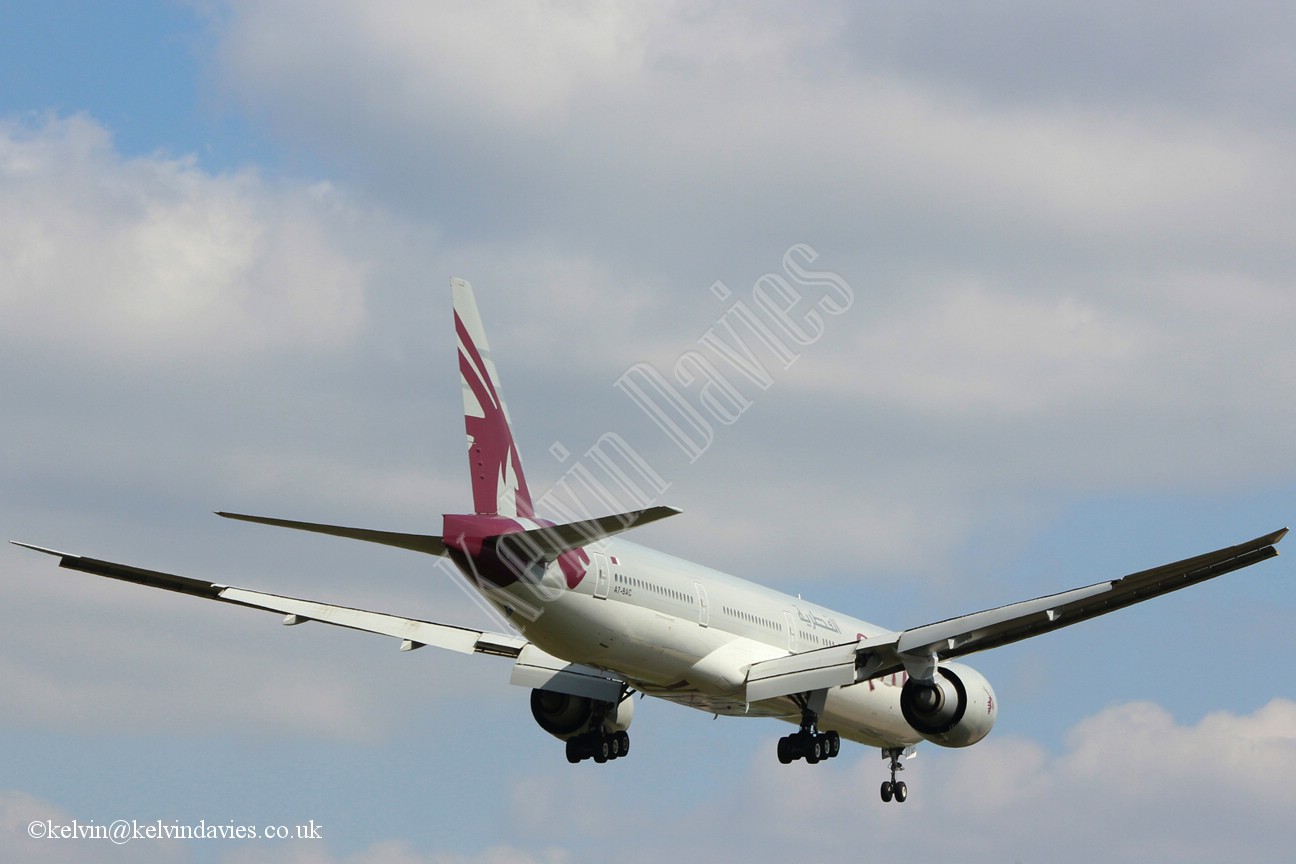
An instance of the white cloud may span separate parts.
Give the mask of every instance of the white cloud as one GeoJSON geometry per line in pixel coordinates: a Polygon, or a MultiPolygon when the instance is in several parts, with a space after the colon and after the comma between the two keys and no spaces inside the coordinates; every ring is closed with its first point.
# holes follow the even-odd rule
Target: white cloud
{"type": "MultiPolygon", "coordinates": [[[[695,816],[691,829],[738,820],[749,826],[730,851],[754,862],[778,861],[793,848],[811,848],[824,858],[847,855],[866,839],[872,856],[940,859],[955,855],[968,862],[1047,859],[1060,862],[1173,860],[1210,862],[1225,859],[1276,860],[1285,856],[1284,819],[1296,800],[1289,778],[1296,769],[1296,703],[1280,698],[1246,716],[1221,711],[1193,724],[1180,724],[1161,707],[1145,702],[1114,706],[1075,725],[1063,753],[1055,754],[1030,739],[994,736],[965,751],[938,752],[924,744],[917,759],[905,763],[911,799],[902,806],[881,804],[877,792],[887,764],[872,753],[831,769],[787,770],[761,752],[734,798],[713,803],[695,816]]],[[[644,851],[642,861],[664,852],[657,848],[644,851]]]]}
{"type": "MultiPolygon", "coordinates": [[[[1044,855],[1058,862],[1171,860],[1209,862],[1235,855],[1250,860],[1280,860],[1285,852],[1284,821],[1296,801],[1289,779],[1296,766],[1296,702],[1278,698],[1250,713],[1215,712],[1194,723],[1178,723],[1165,709],[1150,703],[1117,704],[1075,724],[1058,754],[1022,736],[994,736],[969,750],[943,751],[924,744],[917,759],[905,763],[911,799],[903,805],[883,805],[876,794],[887,764],[871,750],[849,747],[837,761],[820,766],[779,766],[772,757],[772,738],[751,755],[747,769],[690,780],[688,773],[633,770],[619,780],[603,773],[565,771],[516,779],[503,839],[473,848],[449,837],[421,845],[405,840],[370,840],[360,849],[349,838],[327,837],[322,842],[249,843],[219,854],[223,864],[253,864],[274,859],[313,864],[549,864],[583,859],[613,843],[625,862],[656,861],[686,852],[695,856],[738,856],[755,864],[780,861],[796,851],[825,858],[855,854],[866,839],[873,856],[938,857],[956,854],[969,863],[1029,860],[1044,855]],[[694,790],[675,800],[653,798],[654,818],[671,829],[651,832],[624,846],[610,817],[619,808],[645,806],[642,795],[660,796],[661,790],[615,788],[625,783],[696,783],[715,787],[699,804],[694,790]],[[716,824],[742,825],[741,831],[714,833],[716,824]]],[[[63,809],[18,791],[0,795],[6,842],[18,843],[29,819],[71,819],[63,809]]],[[[166,851],[159,860],[190,860],[166,851]]],[[[80,860],[55,857],[22,860],[80,860]]]]}
{"type": "MultiPolygon", "coordinates": [[[[383,12],[347,5],[322,16],[309,3],[239,4],[220,36],[219,67],[231,88],[287,136],[344,156],[392,202],[417,189],[417,212],[445,228],[451,253],[491,268],[482,290],[514,293],[528,356],[566,368],[589,368],[587,348],[598,348],[613,379],[627,359],[648,359],[688,348],[709,318],[690,326],[663,309],[710,316],[690,300],[739,267],[767,267],[792,242],[810,240],[857,289],[858,305],[765,404],[782,411],[791,389],[824,388],[858,402],[834,419],[868,430],[860,409],[886,403],[890,422],[985,445],[973,466],[943,464],[948,440],[923,455],[887,455],[920,476],[973,473],[966,496],[1032,486],[1042,475],[1104,489],[1190,477],[1199,489],[1291,462],[1273,431],[1291,426],[1291,411],[1268,397],[1294,370],[1285,335],[1296,322],[1284,260],[1296,222],[1294,176],[1282,146],[1246,125],[1178,112],[1136,112],[1102,103],[1029,105],[973,97],[963,90],[847,62],[851,47],[839,8],[824,3],[809,14],[687,4],[632,11],[542,5],[524,23],[506,5],[399,6],[383,12]],[[1223,448],[1211,412],[1252,412],[1229,431],[1240,440],[1223,448]],[[561,320],[552,330],[531,325],[545,316],[561,320]]],[[[931,505],[926,498],[864,507],[917,513],[931,505]]],[[[780,460],[767,453],[755,460],[777,476],[780,460]]]]}
{"type": "Polygon", "coordinates": [[[1250,715],[1217,712],[1192,725],[1179,724],[1161,707],[1146,702],[1115,706],[1076,725],[1068,737],[1067,751],[1057,758],[1045,755],[1032,745],[1009,741],[972,754],[956,766],[957,776],[939,793],[945,806],[960,806],[962,827],[970,829],[983,820],[993,824],[1017,823],[1011,840],[1016,848],[1047,848],[1053,836],[1065,850],[1057,860],[1079,861],[1096,854],[1115,860],[1210,860],[1238,856],[1260,861],[1275,855],[1282,820],[1294,802],[1289,776],[1296,767],[1296,703],[1278,698],[1250,715]],[[1086,814],[1079,824],[1068,818],[1073,812],[1086,814]],[[1007,784],[996,780],[1005,770],[1012,779],[1007,784]]]}
{"type": "Polygon", "coordinates": [[[192,158],[124,158],[115,152],[108,132],[91,118],[79,116],[0,122],[0,302],[0,324],[7,339],[119,360],[158,364],[197,359],[229,359],[286,345],[332,350],[354,338],[364,320],[365,267],[335,247],[347,220],[328,186],[270,185],[251,170],[229,175],[206,174],[192,158]]]}
{"type": "Polygon", "coordinates": [[[431,7],[417,2],[396,2],[373,8],[338,2],[322,5],[288,0],[276,3],[234,3],[217,55],[240,97],[263,109],[274,105],[285,89],[316,86],[323,80],[342,85],[334,97],[363,106],[365,116],[390,123],[401,117],[423,128],[449,126],[452,117],[545,135],[564,132],[573,121],[587,122],[593,112],[614,112],[628,94],[642,95],[650,84],[666,78],[682,89],[699,76],[730,75],[775,80],[797,60],[799,49],[830,29],[830,23],[767,5],[756,16],[745,10],[683,2],[650,5],[543,2],[522,7],[502,2],[454,2],[431,7]],[[317,65],[327,53],[350,57],[348,68],[329,70],[317,65]],[[420,114],[404,113],[415,106],[420,114]]]}
{"type": "Polygon", "coordinates": [[[954,282],[926,296],[922,305],[908,305],[868,322],[855,345],[834,359],[838,365],[860,364],[871,371],[867,376],[825,375],[818,378],[819,385],[842,396],[875,400],[938,419],[993,415],[1014,418],[1052,414],[1111,397],[1112,380],[1146,362],[1154,349],[1138,321],[1124,320],[1101,305],[1101,298],[1021,296],[979,284],[954,282]]]}
{"type": "Polygon", "coordinates": [[[441,213],[449,226],[489,234],[505,226],[576,245],[595,236],[605,253],[620,252],[623,265],[660,259],[663,239],[692,257],[701,241],[714,253],[774,232],[780,244],[801,240],[875,243],[906,228],[914,235],[901,248],[943,257],[960,242],[1056,243],[1059,231],[1074,245],[1145,251],[1149,243],[1276,244],[1291,233],[1290,172],[1283,148],[1244,128],[1178,113],[1136,112],[1103,104],[1004,105],[891,71],[853,66],[857,30],[841,26],[846,13],[830,3],[795,12],[765,5],[736,7],[681,3],[640,7],[542,3],[521,14],[510,4],[387,4],[377,8],[336,3],[328,12],[294,1],[235,5],[216,57],[228,88],[285,136],[337,153],[399,198],[397,183],[422,194],[421,211],[441,213]],[[792,227],[811,236],[777,236],[792,227]]]}
{"type": "MultiPolygon", "coordinates": [[[[63,600],[56,613],[13,627],[6,641],[12,652],[0,660],[0,681],[13,698],[10,721],[26,728],[57,728],[68,734],[121,734],[146,729],[161,732],[183,728],[193,732],[238,736],[263,734],[331,740],[375,740],[391,729],[390,717],[378,708],[379,698],[364,681],[363,659],[346,666],[309,656],[268,638],[276,622],[272,616],[259,616],[255,622],[204,621],[187,617],[187,610],[145,601],[142,590],[132,595],[140,610],[115,609],[110,616],[100,604],[95,614],[80,604],[63,600]],[[247,624],[260,624],[260,635],[247,624]]],[[[55,609],[54,604],[39,602],[39,592],[19,592],[28,608],[55,609]]],[[[213,605],[212,614],[237,613],[213,605]]]]}

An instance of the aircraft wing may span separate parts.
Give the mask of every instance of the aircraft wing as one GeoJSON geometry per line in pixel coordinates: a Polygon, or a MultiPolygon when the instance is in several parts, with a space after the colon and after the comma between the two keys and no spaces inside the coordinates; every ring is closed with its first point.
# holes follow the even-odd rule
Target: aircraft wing
{"type": "Polygon", "coordinates": [[[519,635],[484,631],[250,590],[62,552],[12,540],[13,544],[58,557],[60,567],[241,606],[284,614],[283,623],[293,625],[314,621],[402,639],[400,649],[406,651],[429,645],[463,653],[500,656],[515,659],[514,683],[609,701],[619,700],[623,683],[596,669],[568,663],[545,653],[519,635]]]}
{"type": "Polygon", "coordinates": [[[938,660],[947,660],[1021,640],[1070,625],[1241,569],[1277,555],[1276,545],[1287,532],[1286,528],[1247,542],[1089,586],[961,616],[883,636],[782,657],[753,664],[748,673],[746,698],[752,701],[854,683],[905,670],[924,678],[938,660]]]}

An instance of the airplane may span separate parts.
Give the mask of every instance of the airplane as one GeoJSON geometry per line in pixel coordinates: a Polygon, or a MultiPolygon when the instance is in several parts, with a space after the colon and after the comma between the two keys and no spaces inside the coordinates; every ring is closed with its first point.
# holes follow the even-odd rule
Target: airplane
{"type": "Polygon", "coordinates": [[[464,280],[451,279],[473,499],[472,513],[443,515],[441,535],[393,532],[223,512],[222,517],[392,546],[447,559],[515,631],[492,632],[266,593],[12,542],[57,557],[64,568],[280,614],[285,625],[320,622],[395,638],[403,651],[427,646],[512,660],[511,683],[531,688],[530,709],[541,729],[564,742],[567,761],[604,763],[627,755],[636,692],[717,715],[778,718],[799,727],[776,744],[778,761],[817,763],[838,756],[843,739],[879,749],[891,768],[879,791],[884,802],[905,802],[909,789],[896,775],[921,741],[958,749],[981,741],[995,724],[999,705],[989,681],[957,658],[1049,632],[1275,557],[1286,528],[1237,545],[1095,584],[898,631],[892,630],[713,569],[627,542],[621,533],[681,512],[659,504],[593,519],[555,522],[536,513],[473,292],[464,280]]]}

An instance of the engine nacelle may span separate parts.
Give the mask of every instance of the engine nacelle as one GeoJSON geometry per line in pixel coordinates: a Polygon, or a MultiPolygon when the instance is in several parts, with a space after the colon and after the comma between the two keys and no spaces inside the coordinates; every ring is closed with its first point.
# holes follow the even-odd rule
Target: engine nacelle
{"type": "Polygon", "coordinates": [[[993,689],[982,675],[969,667],[955,662],[938,667],[933,681],[908,680],[902,688],[900,704],[903,715],[910,726],[927,740],[945,747],[964,747],[980,742],[990,731],[997,717],[997,706],[993,689]]]}
{"type": "Polygon", "coordinates": [[[634,708],[633,699],[626,698],[616,705],[591,699],[547,690],[533,689],[531,697],[531,711],[536,721],[544,731],[562,740],[569,740],[590,731],[618,732],[627,730],[632,720],[634,708]]]}

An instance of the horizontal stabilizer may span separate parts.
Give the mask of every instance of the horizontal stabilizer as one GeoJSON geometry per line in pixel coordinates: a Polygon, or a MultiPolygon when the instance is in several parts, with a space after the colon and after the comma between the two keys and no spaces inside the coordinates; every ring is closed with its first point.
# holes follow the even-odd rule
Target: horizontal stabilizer
{"type": "Polygon", "coordinates": [[[539,553],[536,557],[551,560],[570,550],[577,549],[614,535],[683,512],[676,508],[668,506],[657,506],[639,510],[574,522],[531,529],[504,535],[516,545],[522,537],[531,551],[539,553]]]}
{"type": "Polygon", "coordinates": [[[217,511],[216,515],[226,518],[341,537],[411,550],[437,556],[445,556],[447,552],[441,537],[437,536],[374,530],[256,516],[217,511]]]}

